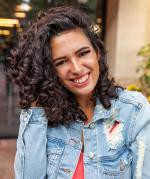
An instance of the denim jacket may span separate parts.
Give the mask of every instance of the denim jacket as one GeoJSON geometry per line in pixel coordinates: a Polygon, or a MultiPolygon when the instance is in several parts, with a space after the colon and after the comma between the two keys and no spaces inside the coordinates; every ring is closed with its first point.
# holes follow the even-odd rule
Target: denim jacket
{"type": "Polygon", "coordinates": [[[27,110],[22,110],[20,117],[20,125],[17,143],[17,149],[14,166],[16,179],[71,179],[75,170],[80,154],[82,146],[81,137],[82,139],[82,131],[84,135],[84,171],[85,179],[150,179],[150,105],[144,96],[141,93],[124,90],[118,93],[119,98],[111,101],[112,107],[108,110],[102,106],[99,100],[97,100],[92,121],[85,125],[80,119],[77,121],[70,124],[70,126],[61,125],[57,127],[47,127],[47,118],[44,109],[39,107],[32,107],[27,110]]]}

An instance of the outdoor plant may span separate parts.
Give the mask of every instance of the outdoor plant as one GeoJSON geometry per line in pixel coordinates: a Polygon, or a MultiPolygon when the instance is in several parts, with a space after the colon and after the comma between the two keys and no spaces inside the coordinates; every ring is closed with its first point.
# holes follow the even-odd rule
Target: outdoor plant
{"type": "Polygon", "coordinates": [[[140,87],[142,92],[148,97],[150,96],[150,44],[145,45],[147,46],[142,47],[138,53],[138,55],[140,58],[139,57],[140,61],[139,59],[139,65],[137,69],[137,72],[141,73],[140,74],[140,79],[139,77],[140,83],[140,87]]]}
{"type": "Polygon", "coordinates": [[[127,89],[133,91],[141,91],[146,97],[147,95],[147,97],[150,102],[150,44],[149,44],[145,45],[145,46],[141,48],[137,55],[138,55],[139,59],[139,64],[137,68],[137,72],[140,73],[140,77],[139,80],[140,84],[138,87],[136,84],[132,84],[127,86],[127,89]]]}

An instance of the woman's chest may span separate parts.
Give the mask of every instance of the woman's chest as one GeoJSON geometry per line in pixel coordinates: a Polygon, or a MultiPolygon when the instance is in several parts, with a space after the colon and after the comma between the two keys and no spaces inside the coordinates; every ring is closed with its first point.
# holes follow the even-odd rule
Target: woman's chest
{"type": "Polygon", "coordinates": [[[126,142],[127,140],[126,130],[128,125],[122,120],[118,118],[111,118],[106,120],[102,120],[97,122],[92,122],[87,128],[81,125],[76,128],[73,127],[69,128],[64,128],[58,131],[54,129],[52,130],[48,130],[47,153],[48,162],[47,173],[49,179],[60,178],[65,178],[71,179],[73,175],[76,168],[82,147],[83,142],[84,140],[84,170],[86,179],[96,178],[109,179],[127,179],[131,178],[131,174],[130,167],[132,160],[132,156],[129,150],[126,142]],[[82,131],[84,135],[82,137],[82,131]]]}

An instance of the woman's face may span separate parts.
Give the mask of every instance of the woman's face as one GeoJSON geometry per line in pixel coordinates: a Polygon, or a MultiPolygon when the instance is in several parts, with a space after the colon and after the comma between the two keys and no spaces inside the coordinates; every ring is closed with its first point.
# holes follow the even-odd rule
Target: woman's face
{"type": "Polygon", "coordinates": [[[70,30],[62,32],[55,36],[51,39],[50,43],[52,54],[52,59],[60,80],[61,84],[70,91],[77,97],[91,97],[92,94],[98,80],[99,76],[99,66],[98,62],[99,58],[99,55],[95,50],[89,40],[83,32],[79,29],[73,29],[75,30],[70,30]]]}

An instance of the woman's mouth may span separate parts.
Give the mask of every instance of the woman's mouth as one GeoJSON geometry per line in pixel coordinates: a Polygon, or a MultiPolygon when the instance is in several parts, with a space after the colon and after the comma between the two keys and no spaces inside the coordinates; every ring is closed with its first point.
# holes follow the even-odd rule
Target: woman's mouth
{"type": "Polygon", "coordinates": [[[89,75],[87,74],[82,77],[78,79],[73,80],[73,82],[78,83],[80,84],[84,82],[88,79],[89,75]]]}
{"type": "Polygon", "coordinates": [[[72,81],[74,86],[77,87],[83,87],[87,85],[88,84],[89,74],[91,73],[86,73],[86,74],[79,78],[72,79],[71,81],[72,81]]]}

